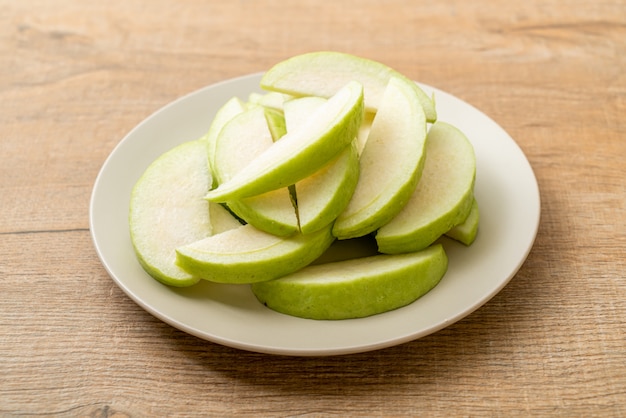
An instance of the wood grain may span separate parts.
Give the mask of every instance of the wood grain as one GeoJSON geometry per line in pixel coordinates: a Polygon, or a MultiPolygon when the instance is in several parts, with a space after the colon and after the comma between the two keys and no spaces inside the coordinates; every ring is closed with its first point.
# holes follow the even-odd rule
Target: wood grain
{"type": "Polygon", "coordinates": [[[626,4],[623,0],[495,2],[484,0],[443,2],[350,0],[323,2],[159,0],[20,2],[0,0],[0,347],[0,416],[90,416],[94,417],[161,416],[626,416],[626,211],[626,4]],[[199,340],[160,322],[131,301],[111,280],[97,258],[89,233],[88,203],[95,178],[106,157],[125,134],[148,115],[182,95],[220,80],[263,70],[292,54],[323,49],[344,51],[381,61],[417,80],[451,92],[487,113],[513,136],[531,161],[541,189],[542,219],[535,247],[517,275],[502,292],[469,317],[433,335],[396,347],[363,354],[322,358],[292,358],[244,352],[199,340]]]}

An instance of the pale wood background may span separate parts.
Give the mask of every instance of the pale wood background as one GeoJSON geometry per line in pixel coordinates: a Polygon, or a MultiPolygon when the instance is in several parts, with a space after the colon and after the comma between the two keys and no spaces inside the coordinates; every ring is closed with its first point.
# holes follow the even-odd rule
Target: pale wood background
{"type": "Polygon", "coordinates": [[[626,4],[625,0],[435,1],[208,1],[194,0],[24,1],[0,0],[0,416],[333,416],[626,416],[626,212],[626,4]],[[535,247],[519,273],[501,293],[469,317],[433,335],[397,347],[356,355],[322,358],[287,358],[244,352],[200,340],[168,326],[146,313],[117,288],[98,261],[89,233],[88,202],[95,177],[109,152],[131,128],[157,109],[180,96],[217,81],[266,69],[290,55],[321,49],[345,51],[384,62],[415,79],[446,90],[471,103],[500,123],[518,142],[534,167],[541,190],[542,219],[535,247]]]}

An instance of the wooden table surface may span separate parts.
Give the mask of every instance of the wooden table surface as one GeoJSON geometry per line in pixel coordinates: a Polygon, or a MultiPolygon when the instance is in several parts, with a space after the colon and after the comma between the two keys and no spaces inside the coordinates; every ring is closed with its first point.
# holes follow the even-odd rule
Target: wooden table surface
{"type": "Polygon", "coordinates": [[[504,2],[478,1],[238,1],[164,0],[86,1],[0,0],[0,416],[8,416],[394,416],[626,416],[626,6],[625,0],[584,0],[504,2]],[[419,340],[372,352],[332,357],[282,357],[242,351],[201,340],[165,324],[138,306],[118,288],[101,264],[90,238],[88,205],[94,182],[105,159],[127,132],[153,112],[182,95],[218,81],[263,70],[289,56],[313,50],[339,50],[381,61],[417,80],[452,93],[487,113],[515,138],[534,169],[541,190],[542,215],[536,242],[526,262],[507,286],[489,302],[463,320],[419,340]]]}

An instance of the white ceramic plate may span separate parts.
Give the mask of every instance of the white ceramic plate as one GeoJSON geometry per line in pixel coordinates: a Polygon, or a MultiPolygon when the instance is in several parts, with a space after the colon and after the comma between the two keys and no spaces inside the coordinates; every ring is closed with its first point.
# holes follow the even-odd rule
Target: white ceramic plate
{"type": "Polygon", "coordinates": [[[475,190],[481,213],[479,236],[470,248],[448,240],[442,240],[449,258],[449,270],[436,288],[412,304],[397,310],[367,318],[337,321],[320,321],[301,319],[277,313],[261,305],[245,285],[219,285],[203,282],[194,287],[183,289],[170,288],[154,280],[143,271],[136,259],[129,239],[128,220],[129,195],[134,184],[149,164],[163,152],[184,141],[195,140],[207,131],[214,114],[227,99],[236,96],[246,100],[250,92],[259,91],[260,74],[253,74],[207,87],[179,99],[161,109],[134,128],[116,147],[105,162],[95,182],[90,207],[90,226],[95,247],[105,268],[116,283],[131,299],[156,317],[173,326],[197,337],[228,346],[257,352],[302,356],[348,354],[384,348],[413,340],[435,332],[467,316],[497,294],[518,271],[533,245],[540,219],[540,202],[538,186],[532,169],[520,148],[501,127],[474,107],[440,90],[425,86],[424,90],[435,93],[439,119],[453,124],[466,133],[475,148],[477,159],[477,174],[475,190]]]}

